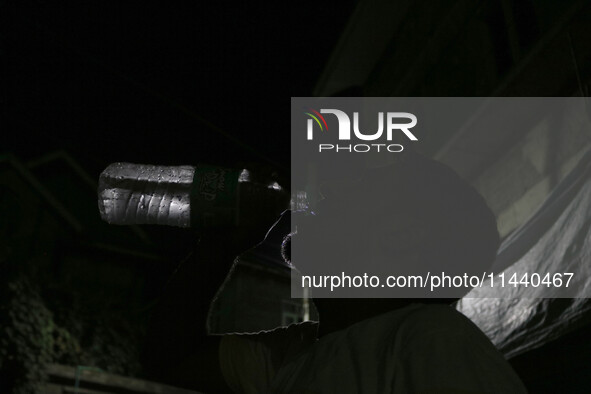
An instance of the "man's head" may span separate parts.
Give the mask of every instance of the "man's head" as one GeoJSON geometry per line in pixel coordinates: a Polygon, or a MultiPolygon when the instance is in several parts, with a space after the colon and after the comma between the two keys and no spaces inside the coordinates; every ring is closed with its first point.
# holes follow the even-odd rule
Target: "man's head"
{"type": "MultiPolygon", "coordinates": [[[[403,274],[418,274],[432,271],[436,268],[449,274],[480,273],[489,268],[495,257],[499,239],[494,216],[480,195],[450,169],[436,162],[413,154],[407,162],[367,171],[361,179],[328,183],[321,189],[326,198],[318,203],[317,215],[308,215],[297,220],[297,245],[305,245],[305,253],[299,253],[293,264],[305,275],[315,273],[318,267],[325,266],[327,261],[346,272],[377,272],[403,274]]],[[[382,304],[387,308],[388,302],[368,299],[353,302],[371,309],[377,304],[382,304]]],[[[291,261],[290,240],[286,240],[283,251],[291,261]]],[[[399,300],[390,302],[393,306],[405,304],[399,300]]],[[[332,304],[328,298],[323,304],[327,307],[332,304]]],[[[323,308],[319,304],[320,314],[323,308]]]]}

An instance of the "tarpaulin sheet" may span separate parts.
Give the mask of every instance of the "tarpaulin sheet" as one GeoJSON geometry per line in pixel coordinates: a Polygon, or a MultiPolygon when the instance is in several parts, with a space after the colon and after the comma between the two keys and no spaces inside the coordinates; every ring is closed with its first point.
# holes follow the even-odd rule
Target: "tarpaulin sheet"
{"type": "Polygon", "coordinates": [[[541,346],[571,331],[591,322],[591,234],[591,152],[587,152],[573,171],[556,187],[536,213],[502,243],[493,268],[496,272],[504,272],[506,279],[515,273],[532,273],[549,274],[569,272],[574,274],[569,288],[541,286],[512,286],[474,289],[458,302],[457,308],[483,330],[504,355],[509,358],[541,346]]]}

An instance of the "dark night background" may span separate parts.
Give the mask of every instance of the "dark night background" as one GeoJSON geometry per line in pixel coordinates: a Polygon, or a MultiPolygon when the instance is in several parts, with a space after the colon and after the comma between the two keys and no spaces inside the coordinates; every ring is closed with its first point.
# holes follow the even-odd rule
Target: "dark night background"
{"type": "MultiPolygon", "coordinates": [[[[261,164],[278,170],[284,180],[289,180],[290,153],[288,112],[290,96],[309,96],[356,2],[340,2],[338,7],[310,2],[298,4],[237,2],[94,2],[0,1],[1,101],[0,152],[30,168],[32,162],[56,152],[65,152],[94,183],[107,165],[116,161],[170,165],[207,163],[231,167],[261,164]]],[[[151,241],[140,240],[130,229],[114,228],[100,221],[95,192],[64,162],[51,161],[34,168],[34,175],[59,201],[62,210],[69,211],[84,227],[73,231],[50,204],[24,198],[19,193],[2,194],[3,234],[19,234],[5,237],[1,257],[2,305],[19,305],[29,311],[8,321],[0,319],[0,326],[15,326],[14,338],[0,347],[0,360],[12,351],[17,360],[0,362],[0,392],[19,386],[24,393],[38,377],[39,360],[98,367],[117,374],[163,380],[137,364],[143,355],[142,340],[154,306],[167,291],[169,299],[196,298],[178,287],[193,287],[193,283],[176,284],[178,264],[195,245],[196,235],[190,230],[146,226],[141,229],[151,241]],[[22,212],[30,212],[37,224],[30,224],[22,212]],[[18,327],[30,326],[33,333],[19,333],[18,327]],[[39,338],[41,344],[29,345],[29,337],[39,338]]],[[[203,324],[190,310],[184,310],[187,326],[203,324]]],[[[68,379],[54,371],[50,380],[56,384],[71,384],[68,379]]],[[[16,181],[6,180],[11,190],[16,181]]]]}
{"type": "Polygon", "coordinates": [[[5,54],[8,58],[9,109],[13,123],[10,133],[2,133],[11,140],[2,147],[29,158],[52,149],[66,148],[96,176],[108,162],[121,161],[173,164],[208,162],[233,165],[239,161],[249,160],[271,163],[285,169],[289,167],[288,125],[286,119],[289,97],[311,95],[312,88],[352,8],[353,2],[341,2],[338,8],[314,4],[312,13],[303,3],[292,7],[252,3],[179,2],[172,5],[150,2],[133,3],[125,2],[26,2],[4,5],[3,25],[10,27],[3,37],[5,54]],[[223,134],[234,136],[234,142],[223,134]]]}
{"type": "MultiPolygon", "coordinates": [[[[145,320],[181,260],[192,247],[196,234],[187,230],[149,226],[140,230],[110,226],[100,221],[95,189],[80,184],[96,182],[103,168],[115,161],[170,165],[209,163],[233,167],[255,163],[273,167],[289,180],[289,98],[311,95],[356,5],[357,1],[272,3],[240,2],[7,1],[0,0],[0,158],[20,163],[40,182],[16,188],[28,197],[0,192],[1,225],[0,271],[0,300],[14,300],[29,311],[17,324],[33,324],[33,334],[45,339],[36,319],[51,323],[51,350],[39,344],[30,345],[27,338],[17,340],[18,363],[1,364],[6,343],[0,341],[0,391],[11,385],[7,378],[34,379],[28,370],[40,365],[29,353],[44,350],[43,360],[72,365],[118,365],[108,372],[156,380],[139,366],[126,365],[127,355],[137,351],[145,320]],[[38,159],[57,151],[65,151],[90,178],[83,181],[52,162],[38,159]],[[34,197],[40,189],[51,191],[60,204],[34,197]],[[82,229],[70,230],[65,210],[79,222],[82,229]],[[135,276],[143,282],[127,292],[135,276]],[[126,324],[112,323],[125,315],[126,324]]],[[[506,26],[500,0],[461,3],[462,7],[452,8],[444,1],[433,1],[433,9],[416,3],[405,18],[398,18],[397,38],[386,49],[367,80],[368,91],[377,96],[394,92],[402,96],[557,96],[588,93],[591,62],[588,25],[589,7],[563,17],[563,11],[582,2],[514,1],[513,20],[506,26]],[[478,46],[464,45],[471,35],[458,30],[472,26],[465,18],[456,24],[438,16],[442,9],[461,13],[463,7],[490,31],[490,48],[481,50],[491,57],[481,56],[478,46]],[[558,25],[570,25],[580,62],[576,75],[565,44],[555,51],[551,39],[542,39],[558,25]],[[442,43],[428,56],[412,58],[434,42],[442,43]],[[545,12],[533,17],[534,3],[545,12]],[[531,51],[539,42],[542,50],[531,51]],[[397,74],[407,78],[396,82],[397,74]]],[[[533,392],[547,392],[584,383],[590,343],[587,331],[581,330],[511,361],[533,392]]],[[[19,184],[12,172],[27,180],[23,170],[2,167],[0,187],[19,184]]],[[[65,378],[54,371],[51,382],[65,385],[65,378]]],[[[180,291],[179,304],[193,293],[180,291]]]]}

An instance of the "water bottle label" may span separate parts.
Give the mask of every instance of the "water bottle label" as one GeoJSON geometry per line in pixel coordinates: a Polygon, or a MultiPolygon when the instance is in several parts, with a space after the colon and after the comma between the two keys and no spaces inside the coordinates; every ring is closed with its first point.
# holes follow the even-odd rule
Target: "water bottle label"
{"type": "Polygon", "coordinates": [[[191,199],[191,222],[193,227],[214,227],[230,225],[234,225],[237,205],[237,195],[236,191],[237,187],[239,170],[221,168],[221,167],[201,165],[196,167],[192,184],[191,199]]]}

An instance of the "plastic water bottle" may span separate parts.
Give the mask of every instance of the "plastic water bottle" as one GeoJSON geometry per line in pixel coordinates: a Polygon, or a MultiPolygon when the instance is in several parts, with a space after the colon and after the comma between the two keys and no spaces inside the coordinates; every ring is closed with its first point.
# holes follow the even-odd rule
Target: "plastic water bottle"
{"type": "Polygon", "coordinates": [[[272,176],[256,171],[230,169],[208,165],[186,166],[165,166],[123,163],[112,163],[100,175],[98,191],[98,204],[102,219],[112,224],[155,224],[182,227],[205,228],[232,226],[248,227],[273,220],[284,210],[289,208],[289,192],[283,189],[272,176]]]}

